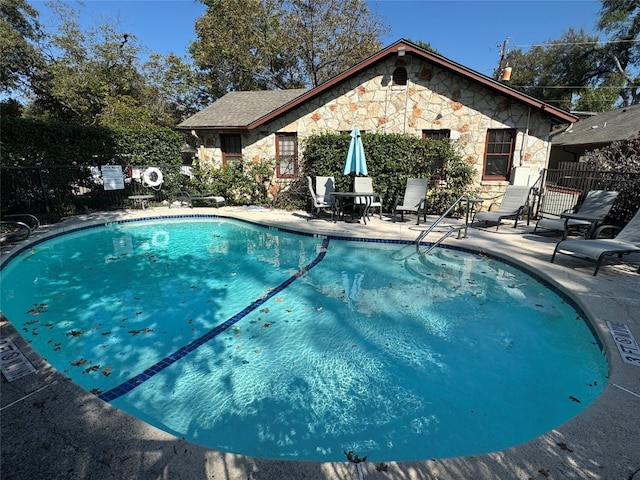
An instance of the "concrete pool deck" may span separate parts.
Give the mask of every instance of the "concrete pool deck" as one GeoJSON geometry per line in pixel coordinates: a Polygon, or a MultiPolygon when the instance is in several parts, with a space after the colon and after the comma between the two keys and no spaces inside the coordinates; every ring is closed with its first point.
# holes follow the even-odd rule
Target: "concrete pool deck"
{"type": "MultiPolygon", "coordinates": [[[[457,239],[455,234],[444,243],[509,258],[513,262],[525,266],[565,291],[584,309],[603,344],[610,366],[609,381],[601,396],[583,413],[530,442],[486,455],[410,462],[360,463],[364,479],[424,480],[495,479],[591,479],[640,480],[640,366],[623,363],[606,321],[627,325],[636,340],[640,340],[640,276],[637,272],[640,255],[628,256],[625,264],[607,264],[593,277],[594,264],[561,255],[553,265],[549,261],[558,237],[530,234],[534,226],[521,222],[516,230],[508,222],[496,232],[495,228],[469,228],[468,238],[457,239]]],[[[164,432],[120,411],[74,384],[35,353],[3,316],[0,321],[2,338],[11,338],[36,368],[35,372],[9,383],[2,376],[0,416],[0,479],[233,479],[272,480],[297,479],[358,479],[357,465],[347,462],[321,463],[259,459],[210,450],[164,432]]],[[[425,226],[416,227],[413,215],[398,223],[373,216],[367,225],[310,218],[306,213],[236,207],[180,209],[160,208],[98,213],[73,217],[54,225],[44,226],[31,240],[84,225],[129,219],[173,215],[213,214],[322,235],[413,240],[425,226]]],[[[426,241],[436,241],[448,227],[444,224],[427,237],[426,241]]],[[[2,246],[2,260],[11,254],[11,247],[2,246]]]]}

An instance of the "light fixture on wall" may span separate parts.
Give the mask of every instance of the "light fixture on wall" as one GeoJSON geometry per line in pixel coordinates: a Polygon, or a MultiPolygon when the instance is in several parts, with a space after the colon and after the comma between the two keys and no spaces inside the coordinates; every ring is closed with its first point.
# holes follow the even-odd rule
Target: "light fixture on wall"
{"type": "Polygon", "coordinates": [[[397,55],[401,57],[405,55],[406,51],[404,46],[399,46],[397,50],[397,55]]]}

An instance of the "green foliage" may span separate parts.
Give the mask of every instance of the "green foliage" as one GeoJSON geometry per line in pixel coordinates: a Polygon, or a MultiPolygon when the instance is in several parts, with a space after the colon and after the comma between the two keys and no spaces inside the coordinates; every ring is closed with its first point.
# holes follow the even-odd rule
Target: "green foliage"
{"type": "Polygon", "coordinates": [[[0,88],[4,91],[25,91],[29,86],[34,69],[44,62],[43,54],[35,46],[41,35],[40,25],[38,21],[38,12],[24,0],[1,0],[0,6],[0,88]]]}
{"type": "MultiPolygon", "coordinates": [[[[362,139],[367,161],[368,173],[373,179],[376,191],[381,193],[385,210],[391,210],[397,198],[404,193],[407,178],[414,177],[431,178],[431,185],[427,202],[427,209],[429,214],[442,214],[461,194],[472,194],[475,170],[471,165],[467,165],[448,140],[435,141],[402,134],[388,134],[362,133],[362,139]]],[[[335,177],[337,190],[351,190],[352,176],[342,174],[350,140],[349,134],[337,134],[325,133],[307,138],[303,158],[303,175],[299,182],[306,182],[305,176],[330,175],[335,177]]],[[[299,186],[294,186],[293,192],[307,191],[299,186]]]]}
{"type": "MultiPolygon", "coordinates": [[[[169,197],[180,190],[183,177],[179,172],[182,161],[182,136],[171,129],[150,129],[140,130],[120,129],[114,130],[101,127],[91,127],[5,117],[0,118],[2,134],[0,138],[1,162],[2,167],[25,167],[39,165],[47,168],[3,171],[0,205],[5,210],[30,211],[45,202],[47,211],[60,216],[75,213],[79,199],[76,195],[80,187],[88,191],[81,201],[90,202],[97,195],[105,196],[103,186],[95,182],[88,167],[109,164],[146,167],[153,166],[160,168],[164,175],[161,196],[169,197]],[[30,205],[30,209],[20,209],[24,205],[30,205]]],[[[125,195],[136,194],[139,186],[132,183],[125,186],[125,195]]]]}
{"type": "Polygon", "coordinates": [[[330,0],[199,0],[209,8],[196,23],[197,40],[191,45],[190,51],[196,65],[207,74],[212,96],[219,97],[232,90],[248,90],[314,87],[356,64],[381,49],[380,37],[387,31],[362,0],[345,0],[338,2],[330,0]]]}
{"type": "Polygon", "coordinates": [[[603,148],[585,152],[587,164],[595,170],[603,172],[616,172],[625,176],[626,180],[623,184],[616,202],[609,216],[615,224],[622,226],[627,223],[640,208],[640,135],[624,141],[617,141],[603,148]]]}
{"type": "Polygon", "coordinates": [[[275,164],[273,160],[264,159],[256,162],[247,160],[237,164],[229,164],[219,167],[203,166],[199,164],[192,169],[193,178],[183,181],[182,190],[192,193],[211,193],[225,197],[229,204],[243,204],[268,205],[272,203],[269,197],[270,188],[275,164]]]}
{"type": "Polygon", "coordinates": [[[98,153],[109,158],[113,157],[117,152],[112,131],[98,127],[89,127],[16,118],[7,118],[0,118],[2,134],[0,140],[0,146],[2,153],[0,161],[3,166],[50,165],[68,165],[89,163],[92,156],[98,153]]]}
{"type": "Polygon", "coordinates": [[[182,144],[182,136],[173,130],[160,128],[140,130],[122,129],[113,129],[65,124],[26,119],[1,117],[0,121],[2,132],[0,139],[0,147],[2,151],[1,163],[5,166],[91,164],[97,161],[104,163],[119,163],[125,165],[153,165],[157,166],[178,165],[182,162],[181,150],[182,144]]]}
{"type": "Polygon", "coordinates": [[[569,28],[556,40],[550,40],[541,45],[534,46],[525,52],[521,49],[514,49],[507,54],[507,64],[514,69],[508,85],[560,108],[596,111],[608,111],[616,106],[636,104],[640,99],[640,76],[637,68],[640,63],[640,44],[637,40],[640,34],[640,3],[636,0],[601,0],[602,6],[598,23],[598,29],[609,36],[605,39],[569,28]]]}

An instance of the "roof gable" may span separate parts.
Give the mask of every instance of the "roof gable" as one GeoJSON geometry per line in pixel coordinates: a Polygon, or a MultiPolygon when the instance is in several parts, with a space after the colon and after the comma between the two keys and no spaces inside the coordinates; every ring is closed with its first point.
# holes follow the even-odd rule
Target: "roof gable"
{"type": "Polygon", "coordinates": [[[559,145],[567,146],[572,145],[584,145],[607,144],[614,141],[632,138],[640,133],[640,104],[629,106],[606,112],[600,113],[594,116],[578,121],[562,132],[553,136],[552,143],[554,146],[559,145]]]}
{"type": "Polygon", "coordinates": [[[578,118],[571,114],[509,87],[491,78],[405,40],[401,39],[319,86],[309,90],[287,90],[271,92],[266,91],[254,92],[230,92],[210,106],[186,120],[176,127],[180,129],[201,128],[230,128],[253,129],[277,118],[293,109],[389,57],[398,55],[399,51],[433,64],[505,96],[546,114],[557,124],[575,122],[578,118]]]}

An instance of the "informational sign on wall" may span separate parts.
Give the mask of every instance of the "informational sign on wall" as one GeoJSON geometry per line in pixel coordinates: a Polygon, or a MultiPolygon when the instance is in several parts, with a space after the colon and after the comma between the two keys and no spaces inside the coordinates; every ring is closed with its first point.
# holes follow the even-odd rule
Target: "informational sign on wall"
{"type": "Polygon", "coordinates": [[[101,168],[104,190],[115,190],[124,189],[124,182],[122,170],[122,166],[118,165],[102,165],[101,168]]]}

